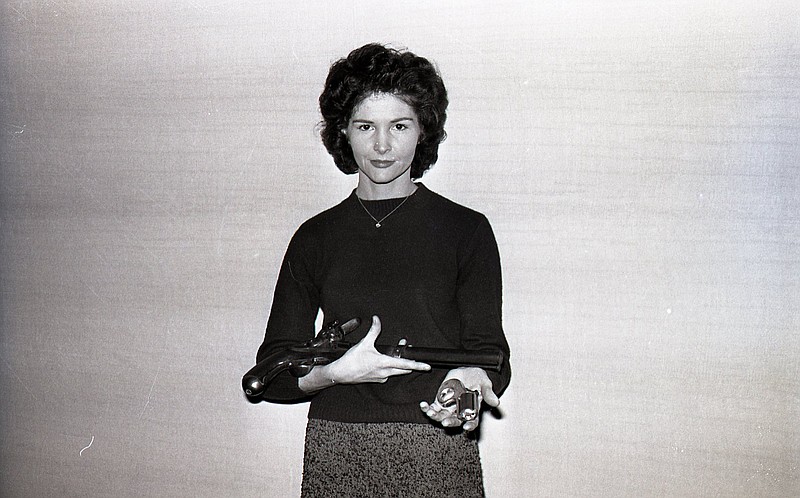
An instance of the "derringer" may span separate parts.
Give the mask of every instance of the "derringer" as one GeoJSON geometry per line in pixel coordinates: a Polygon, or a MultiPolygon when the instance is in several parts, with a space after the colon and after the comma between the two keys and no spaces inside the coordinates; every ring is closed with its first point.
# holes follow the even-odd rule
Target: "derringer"
{"type": "Polygon", "coordinates": [[[469,421],[477,418],[479,411],[479,399],[478,391],[467,389],[460,380],[454,379],[448,379],[443,383],[436,398],[443,407],[456,407],[455,413],[458,419],[462,421],[469,421]]]}

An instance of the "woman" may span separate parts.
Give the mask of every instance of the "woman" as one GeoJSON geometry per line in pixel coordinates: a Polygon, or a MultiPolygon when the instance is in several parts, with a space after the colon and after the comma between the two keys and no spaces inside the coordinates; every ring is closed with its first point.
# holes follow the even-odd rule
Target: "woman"
{"type": "Polygon", "coordinates": [[[319,101],[323,119],[321,135],[337,166],[345,173],[358,175],[358,185],[348,199],[305,222],[292,237],[281,268],[264,339],[256,361],[278,350],[304,342],[313,336],[316,315],[321,308],[326,322],[364,317],[363,326],[348,335],[348,341],[360,341],[339,359],[300,378],[282,374],[266,389],[266,400],[287,401],[311,398],[306,436],[302,496],[484,496],[477,440],[466,435],[478,426],[478,418],[463,424],[450,409],[433,400],[445,379],[459,379],[466,388],[479,391],[479,398],[492,408],[510,381],[509,349],[501,325],[501,274],[496,242],[485,216],[448,200],[415,181],[436,161],[444,130],[448,100],[442,80],[429,60],[372,43],[356,50],[332,65],[319,101]],[[373,345],[380,334],[382,344],[394,344],[404,339],[418,347],[502,350],[506,359],[500,372],[487,372],[480,368],[432,369],[429,365],[378,353],[373,345]]]}

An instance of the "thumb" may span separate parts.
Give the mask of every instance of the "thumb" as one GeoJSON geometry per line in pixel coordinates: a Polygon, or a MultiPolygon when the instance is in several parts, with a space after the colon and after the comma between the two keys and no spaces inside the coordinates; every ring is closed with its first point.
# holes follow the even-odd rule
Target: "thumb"
{"type": "Polygon", "coordinates": [[[375,341],[381,332],[381,323],[379,318],[375,314],[372,318],[372,323],[369,330],[365,336],[362,341],[370,344],[374,346],[375,341]]]}
{"type": "Polygon", "coordinates": [[[490,386],[484,386],[482,390],[483,397],[483,401],[487,404],[492,407],[497,407],[501,401],[499,399],[490,386]]]}

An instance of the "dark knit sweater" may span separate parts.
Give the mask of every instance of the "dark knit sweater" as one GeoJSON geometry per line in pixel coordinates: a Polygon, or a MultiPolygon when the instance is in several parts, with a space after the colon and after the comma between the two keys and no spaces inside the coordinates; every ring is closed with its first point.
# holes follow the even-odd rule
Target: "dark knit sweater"
{"type": "MultiPolygon", "coordinates": [[[[257,355],[257,361],[277,350],[304,342],[314,335],[314,323],[319,308],[323,310],[325,323],[360,317],[363,324],[346,338],[354,344],[366,334],[373,314],[381,318],[382,330],[376,344],[396,344],[403,336],[413,346],[473,349],[497,348],[504,352],[506,360],[500,373],[488,372],[496,393],[501,394],[510,381],[509,348],[501,326],[502,293],[500,260],[494,235],[484,215],[454,203],[420,185],[417,191],[378,228],[353,193],[338,205],[323,212],[301,225],[290,242],[278,278],[264,340],[257,355]]],[[[308,417],[344,422],[429,422],[419,408],[419,401],[433,399],[447,369],[391,377],[385,384],[337,385],[314,394],[308,417]]],[[[282,373],[269,387],[263,398],[273,401],[291,401],[306,398],[305,393],[298,388],[296,378],[282,373]]],[[[367,206],[377,209],[385,206],[375,203],[367,206]]]]}

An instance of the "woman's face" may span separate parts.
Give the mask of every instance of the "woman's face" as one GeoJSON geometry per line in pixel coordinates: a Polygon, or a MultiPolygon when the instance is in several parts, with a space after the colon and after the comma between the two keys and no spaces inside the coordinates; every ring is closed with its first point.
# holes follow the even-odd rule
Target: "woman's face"
{"type": "Polygon", "coordinates": [[[360,180],[367,180],[377,185],[387,185],[399,179],[401,183],[410,181],[410,168],[420,136],[421,130],[416,113],[411,106],[395,95],[384,93],[379,93],[367,97],[355,107],[347,127],[344,131],[350,143],[356,163],[358,164],[360,180]]]}

